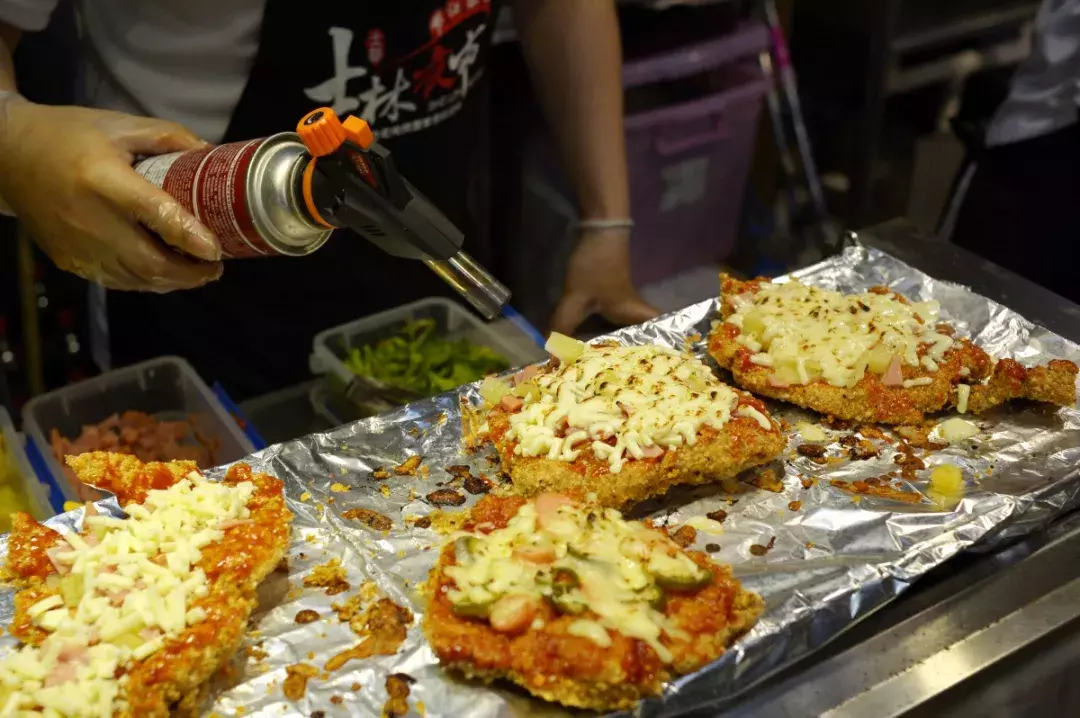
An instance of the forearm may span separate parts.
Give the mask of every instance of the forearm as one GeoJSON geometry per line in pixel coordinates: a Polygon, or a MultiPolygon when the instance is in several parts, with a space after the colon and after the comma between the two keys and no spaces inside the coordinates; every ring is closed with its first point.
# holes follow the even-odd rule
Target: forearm
{"type": "Polygon", "coordinates": [[[630,214],[629,188],[623,127],[623,102],[621,72],[621,41],[614,0],[515,0],[513,7],[519,38],[534,81],[540,103],[554,134],[565,169],[577,196],[581,216],[586,219],[625,218],[630,214]]]}
{"type": "Polygon", "coordinates": [[[0,91],[16,91],[16,83],[13,58],[13,54],[21,33],[16,29],[5,23],[0,22],[0,91]]]}
{"type": "MultiPolygon", "coordinates": [[[[13,57],[14,51],[21,33],[16,29],[0,21],[0,138],[1,140],[6,128],[6,105],[16,97],[11,94],[17,90],[13,57]]],[[[10,216],[12,212],[7,202],[0,195],[0,216],[10,216]]]]}

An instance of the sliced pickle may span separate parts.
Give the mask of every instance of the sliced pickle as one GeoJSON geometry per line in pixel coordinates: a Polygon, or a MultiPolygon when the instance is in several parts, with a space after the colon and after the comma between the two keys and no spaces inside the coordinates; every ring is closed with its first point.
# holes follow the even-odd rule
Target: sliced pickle
{"type": "Polygon", "coordinates": [[[709,584],[712,580],[712,573],[696,564],[683,554],[678,554],[671,556],[664,554],[654,554],[650,559],[648,566],[649,570],[657,584],[663,589],[674,590],[692,590],[709,584]]]}
{"type": "Polygon", "coordinates": [[[476,618],[484,618],[488,617],[491,607],[495,603],[495,599],[486,600],[480,601],[471,599],[467,597],[455,602],[451,601],[451,609],[454,614],[465,617],[476,618]]]}
{"type": "Polygon", "coordinates": [[[580,580],[576,572],[567,568],[558,568],[552,575],[552,583],[550,601],[560,613],[576,615],[584,611],[587,607],[587,602],[583,594],[577,590],[580,586],[580,580]]]}
{"type": "Polygon", "coordinates": [[[698,567],[695,572],[681,575],[653,575],[656,582],[661,588],[669,590],[680,591],[692,590],[709,585],[712,581],[712,573],[698,567]]]}

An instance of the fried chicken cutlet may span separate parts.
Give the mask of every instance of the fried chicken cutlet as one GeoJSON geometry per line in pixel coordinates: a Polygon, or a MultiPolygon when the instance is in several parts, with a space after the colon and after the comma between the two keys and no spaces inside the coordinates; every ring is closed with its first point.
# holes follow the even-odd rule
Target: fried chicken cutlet
{"type": "Polygon", "coordinates": [[[9,631],[24,644],[0,661],[0,706],[21,710],[53,710],[52,715],[158,717],[193,709],[207,679],[236,652],[256,603],[255,587],[278,566],[288,547],[292,516],[284,502],[281,481],[241,464],[231,467],[221,483],[204,479],[190,462],[144,464],[134,457],[97,452],[67,459],[82,481],[115,493],[130,517],[122,520],[100,515],[88,503],[81,532],[62,534],[23,514],[15,515],[5,572],[21,590],[15,597],[15,616],[9,631]]]}
{"type": "Polygon", "coordinates": [[[938,322],[937,302],[914,303],[882,286],[854,296],[808,286],[799,282],[773,283],[766,279],[743,281],[721,274],[721,316],[709,338],[709,352],[723,368],[730,369],[737,384],[756,394],[776,398],[844,420],[893,424],[916,424],[927,414],[955,406],[959,412],[980,413],[1013,399],[1026,399],[1066,406],[1075,404],[1077,365],[1060,359],[1027,370],[1012,358],[996,361],[969,340],[954,338],[952,327],[938,322]]]}
{"type": "Polygon", "coordinates": [[[462,533],[444,547],[428,581],[429,608],[424,620],[424,633],[443,666],[482,680],[508,679],[538,697],[570,706],[603,711],[632,708],[638,700],[659,694],[665,681],[695,671],[722,655],[734,641],[751,629],[763,609],[763,600],[732,577],[729,567],[713,564],[704,553],[680,549],[666,534],[642,523],[625,521],[616,510],[584,505],[561,494],[543,494],[530,501],[517,497],[485,497],[472,511],[462,533]]]}
{"type": "Polygon", "coordinates": [[[541,369],[532,366],[517,375],[514,387],[488,385],[485,392],[493,406],[488,417],[488,430],[517,494],[530,497],[548,491],[593,494],[600,506],[620,507],[660,495],[678,484],[701,484],[733,477],[743,470],[772,461],[785,447],[785,437],[760,400],[722,384],[703,362],[687,353],[659,346],[586,345],[564,337],[571,352],[541,369]]]}

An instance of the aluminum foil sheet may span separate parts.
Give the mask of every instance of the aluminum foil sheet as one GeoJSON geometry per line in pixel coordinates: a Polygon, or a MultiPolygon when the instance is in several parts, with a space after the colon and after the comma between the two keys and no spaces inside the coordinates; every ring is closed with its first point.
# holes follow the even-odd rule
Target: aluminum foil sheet
{"type": "MultiPolygon", "coordinates": [[[[379,716],[387,697],[384,684],[389,673],[411,676],[410,715],[434,718],[485,718],[567,714],[509,687],[467,683],[442,671],[419,630],[425,604],[417,589],[425,580],[444,537],[432,530],[413,527],[411,519],[437,511],[424,497],[451,478],[444,467],[468,464],[473,474],[495,478],[499,471],[490,450],[463,452],[461,402],[480,403],[475,385],[337,429],[272,447],[250,458],[252,465],[284,479],[296,520],[288,574],[268,581],[266,601],[247,645],[258,647],[257,657],[242,656],[237,672],[206,713],[253,716],[379,716]],[[304,661],[321,669],[328,658],[356,644],[359,640],[329,607],[353,594],[364,581],[374,581],[382,593],[412,610],[417,618],[399,654],[352,662],[336,672],[311,679],[303,701],[288,702],[281,691],[286,665],[304,661]],[[299,589],[303,576],[335,556],[345,564],[352,590],[329,598],[321,589],[299,589]],[[381,534],[343,516],[344,510],[370,507],[393,519],[393,529],[381,534]],[[372,480],[374,469],[395,467],[414,454],[424,458],[420,475],[372,480]],[[301,609],[315,609],[322,619],[298,626],[293,618],[301,609]]],[[[801,440],[793,427],[788,453],[774,466],[784,489],[777,493],[742,484],[736,496],[711,486],[672,494],[635,512],[675,527],[691,517],[721,508],[728,514],[720,536],[698,531],[696,549],[712,543],[714,560],[731,563],[746,586],[764,596],[768,608],[755,628],[716,663],[669,686],[663,698],[641,703],[638,716],[675,716],[725,699],[829,640],[864,615],[900,594],[917,578],[961,551],[1034,530],[1080,502],[1080,411],[1024,405],[975,418],[981,432],[972,439],[932,454],[906,489],[925,492],[932,467],[948,462],[961,467],[967,484],[965,497],[949,511],[926,499],[921,504],[854,495],[828,483],[878,476],[896,468],[888,444],[876,459],[819,465],[793,451],[801,440]]],[[[1080,347],[961,287],[935,280],[879,251],[854,245],[843,254],[797,273],[805,282],[846,291],[861,291],[882,283],[917,300],[940,300],[944,318],[996,356],[1013,356],[1027,365],[1061,357],[1080,363],[1080,347]]],[[[704,340],[717,313],[717,301],[708,301],[615,334],[622,342],[687,346],[704,357],[704,340]]],[[[793,426],[815,418],[805,412],[775,403],[770,408],[793,426]]],[[[0,621],[9,622],[12,611],[11,591],[0,592],[0,621]]],[[[831,456],[845,453],[836,439],[851,432],[828,430],[831,456]]],[[[77,526],[81,511],[51,519],[53,526],[77,526]]]]}

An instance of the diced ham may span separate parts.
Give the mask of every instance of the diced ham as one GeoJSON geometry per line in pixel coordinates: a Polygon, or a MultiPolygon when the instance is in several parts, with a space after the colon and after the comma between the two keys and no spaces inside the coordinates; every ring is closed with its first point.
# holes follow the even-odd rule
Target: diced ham
{"type": "Polygon", "coordinates": [[[507,411],[516,411],[522,407],[523,403],[522,399],[511,394],[507,394],[500,399],[500,406],[507,411]]]}
{"type": "Polygon", "coordinates": [[[70,572],[70,567],[68,564],[58,561],[57,556],[61,553],[66,553],[69,549],[66,547],[54,547],[47,550],[46,554],[53,566],[60,575],[65,575],[70,572]]]}
{"type": "Polygon", "coordinates": [[[85,503],[84,510],[84,519],[94,516],[98,516],[99,514],[94,503],[89,501],[85,503]]]}
{"type": "Polygon", "coordinates": [[[490,611],[489,620],[491,625],[495,630],[506,633],[517,633],[526,629],[532,622],[538,611],[537,601],[531,596],[516,594],[506,596],[495,602],[490,611]]]}
{"type": "Polygon", "coordinates": [[[122,606],[130,590],[124,590],[110,591],[107,596],[111,606],[116,607],[122,606]]]}
{"type": "Polygon", "coordinates": [[[658,458],[664,454],[664,450],[662,447],[654,445],[655,446],[642,447],[642,453],[644,458],[658,458]]]}
{"type": "Polygon", "coordinates": [[[560,506],[572,506],[574,502],[568,497],[562,494],[550,493],[541,493],[535,500],[538,521],[541,527],[551,524],[557,517],[560,506]]]}
{"type": "Polygon", "coordinates": [[[512,386],[517,386],[535,377],[539,372],[539,367],[535,366],[528,366],[513,375],[511,382],[512,386]]]}
{"type": "Polygon", "coordinates": [[[100,544],[100,540],[97,535],[91,533],[86,535],[82,536],[83,539],[86,544],[91,547],[96,546],[100,544]]]}
{"type": "Polygon", "coordinates": [[[88,663],[89,661],[87,646],[72,642],[64,645],[59,652],[57,656],[58,661],[64,663],[88,663]]]}
{"type": "Polygon", "coordinates": [[[902,386],[903,382],[902,365],[899,355],[894,355],[882,377],[882,383],[886,386],[902,386]]]}
{"type": "Polygon", "coordinates": [[[243,525],[254,524],[254,520],[249,518],[247,519],[233,519],[222,522],[218,528],[224,530],[234,527],[243,525]]]}
{"type": "Polygon", "coordinates": [[[147,641],[151,641],[161,636],[162,632],[157,627],[146,627],[141,630],[139,634],[140,637],[147,641]]]}
{"type": "Polygon", "coordinates": [[[45,678],[44,683],[44,687],[48,688],[65,684],[75,680],[77,673],[77,665],[73,663],[58,663],[49,673],[45,678]]]}

